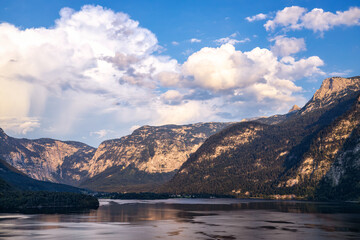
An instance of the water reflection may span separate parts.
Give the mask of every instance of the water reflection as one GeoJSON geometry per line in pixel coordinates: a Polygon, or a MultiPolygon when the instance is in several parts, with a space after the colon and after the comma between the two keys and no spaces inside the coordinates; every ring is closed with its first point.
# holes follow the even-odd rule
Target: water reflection
{"type": "Polygon", "coordinates": [[[108,200],[102,201],[99,209],[85,212],[72,212],[68,213],[23,215],[15,214],[0,214],[0,239],[151,239],[306,239],[360,239],[360,206],[356,204],[345,204],[274,201],[263,201],[228,199],[171,199],[154,201],[108,200]]]}

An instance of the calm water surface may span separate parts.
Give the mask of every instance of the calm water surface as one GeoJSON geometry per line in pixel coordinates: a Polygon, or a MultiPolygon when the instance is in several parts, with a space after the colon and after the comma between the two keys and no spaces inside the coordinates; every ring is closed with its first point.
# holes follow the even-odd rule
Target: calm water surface
{"type": "Polygon", "coordinates": [[[287,201],[266,201],[227,199],[170,199],[145,201],[137,200],[101,200],[101,205],[98,210],[77,213],[55,214],[0,214],[0,239],[116,239],[132,239],[136,240],[149,239],[287,239],[360,239],[360,204],[315,203],[287,201]]]}

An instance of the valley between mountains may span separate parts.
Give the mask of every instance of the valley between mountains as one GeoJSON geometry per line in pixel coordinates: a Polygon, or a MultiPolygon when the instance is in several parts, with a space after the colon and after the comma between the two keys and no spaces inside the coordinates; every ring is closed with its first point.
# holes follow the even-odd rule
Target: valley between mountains
{"type": "Polygon", "coordinates": [[[19,175],[11,175],[13,179],[20,176],[97,191],[112,192],[158,192],[180,194],[198,194],[203,193],[232,195],[239,197],[278,198],[337,200],[360,200],[360,77],[343,78],[333,77],[324,80],[321,86],[307,104],[301,108],[295,106],[287,114],[242,121],[235,123],[200,123],[185,125],[145,126],[139,128],[129,135],[121,138],[104,141],[97,149],[80,142],[45,139],[30,140],[13,138],[0,129],[0,157],[3,161],[0,167],[0,178],[8,182],[3,173],[14,171],[19,175]]]}

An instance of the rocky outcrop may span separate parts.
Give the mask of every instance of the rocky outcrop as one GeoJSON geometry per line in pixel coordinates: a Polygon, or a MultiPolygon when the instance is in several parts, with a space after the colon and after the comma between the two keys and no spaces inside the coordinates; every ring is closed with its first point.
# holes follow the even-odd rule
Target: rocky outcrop
{"type": "Polygon", "coordinates": [[[293,106],[289,111],[289,113],[299,111],[301,108],[299,106],[295,105],[293,105],[293,106]]]}
{"type": "Polygon", "coordinates": [[[316,92],[313,97],[313,100],[319,100],[323,102],[321,103],[326,103],[331,98],[349,93],[349,91],[358,91],[360,88],[360,80],[359,82],[360,77],[356,77],[346,78],[338,77],[334,77],[325,79],[322,83],[321,87],[316,92]]]}
{"type": "Polygon", "coordinates": [[[170,179],[186,160],[191,153],[195,152],[202,143],[211,135],[230,125],[230,123],[198,123],[181,126],[177,125],[153,126],[144,126],[136,130],[130,135],[121,138],[103,142],[98,148],[93,158],[89,163],[89,179],[81,183],[81,187],[86,187],[93,189],[107,191],[149,191],[154,187],[170,179]]]}
{"type": "Polygon", "coordinates": [[[13,138],[6,135],[2,129],[0,132],[0,157],[22,172],[35,179],[40,180],[73,185],[77,185],[82,178],[88,174],[89,168],[89,162],[95,153],[95,149],[85,144],[77,142],[66,142],[50,139],[40,139],[34,140],[13,138]]]}
{"type": "Polygon", "coordinates": [[[360,90],[360,75],[355,77],[348,78],[336,77],[328,78],[324,80],[321,86],[315,93],[312,98],[305,106],[301,111],[303,114],[319,108],[322,108],[337,103],[338,99],[342,99],[351,94],[360,90]]]}

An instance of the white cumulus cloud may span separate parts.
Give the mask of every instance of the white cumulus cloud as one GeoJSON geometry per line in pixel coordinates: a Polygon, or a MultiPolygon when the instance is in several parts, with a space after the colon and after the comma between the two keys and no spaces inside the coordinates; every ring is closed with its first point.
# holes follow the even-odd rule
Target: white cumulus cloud
{"type": "Polygon", "coordinates": [[[306,46],[305,42],[303,38],[296,38],[292,37],[290,38],[283,36],[278,36],[271,40],[275,42],[274,44],[271,48],[271,50],[275,55],[280,56],[287,56],[306,50],[306,46]]]}
{"type": "Polygon", "coordinates": [[[278,27],[285,29],[297,30],[306,28],[315,32],[323,32],[328,30],[336,26],[344,25],[347,26],[360,26],[360,7],[352,7],[345,11],[335,11],[337,13],[327,12],[320,8],[315,8],[310,11],[304,8],[297,6],[291,6],[278,11],[273,19],[267,21],[264,26],[267,31],[276,29],[278,27]]]}
{"type": "MultiPolygon", "coordinates": [[[[147,124],[182,124],[201,121],[223,121],[229,119],[234,121],[247,117],[270,114],[286,110],[292,104],[306,101],[301,97],[301,88],[296,85],[297,80],[307,76],[323,74],[320,68],[324,63],[320,58],[315,56],[299,59],[287,56],[303,49],[299,43],[286,50],[280,39],[276,39],[272,50],[257,48],[243,52],[235,49],[234,43],[248,40],[236,40],[236,33],[220,41],[221,46],[217,48],[206,47],[196,52],[191,50],[185,63],[181,64],[171,57],[160,54],[158,40],[154,34],[124,13],[114,11],[98,6],[85,5],[78,12],[68,8],[61,9],[59,18],[51,28],[34,28],[22,29],[8,23],[0,23],[0,85],[0,127],[20,135],[25,135],[32,131],[37,132],[37,136],[47,136],[70,139],[80,139],[85,136],[94,138],[92,144],[97,144],[100,138],[125,135],[132,127],[147,124]]],[[[296,39],[285,40],[297,43],[296,39]]],[[[192,41],[199,42],[199,38],[192,41]]]]}
{"type": "Polygon", "coordinates": [[[259,20],[263,20],[267,18],[268,16],[266,14],[260,13],[259,14],[249,17],[244,18],[249,22],[257,21],[259,20]]]}
{"type": "MultiPolygon", "coordinates": [[[[288,94],[295,90],[300,90],[300,88],[295,86],[292,81],[304,77],[298,74],[299,69],[308,75],[311,74],[323,74],[319,68],[324,63],[317,57],[312,57],[295,61],[292,57],[292,62],[288,59],[287,61],[279,60],[270,50],[266,49],[254,48],[253,50],[246,52],[237,51],[233,45],[229,44],[225,44],[218,48],[203,48],[199,51],[191,55],[183,65],[183,72],[189,80],[189,85],[206,89],[213,91],[224,91],[236,89],[241,89],[245,90],[250,87],[255,85],[262,86],[257,93],[260,97],[265,86],[272,87],[279,87],[276,92],[284,94],[288,94]]],[[[280,94],[273,94],[274,98],[280,94]]],[[[265,94],[269,97],[268,93],[265,94]]]]}
{"type": "Polygon", "coordinates": [[[267,31],[272,30],[273,30],[278,26],[286,27],[290,27],[292,29],[298,29],[302,26],[298,23],[300,18],[306,11],[306,9],[301,7],[295,6],[291,6],[293,7],[285,7],[284,9],[277,12],[275,18],[271,20],[268,20],[264,25],[267,31]]]}
{"type": "Polygon", "coordinates": [[[160,96],[164,103],[172,105],[181,103],[181,101],[183,98],[183,94],[176,90],[168,90],[160,96]]]}
{"type": "Polygon", "coordinates": [[[320,8],[316,8],[309,12],[305,14],[302,18],[302,24],[304,28],[310,29],[316,32],[321,32],[326,31],[336,26],[342,25],[349,26],[360,26],[360,7],[353,7],[346,11],[337,11],[336,13],[326,12],[320,8]]]}
{"type": "MultiPolygon", "coordinates": [[[[0,23],[0,44],[7,47],[0,48],[0,70],[1,74],[0,83],[0,112],[2,117],[22,119],[34,115],[39,117],[51,115],[52,124],[60,124],[55,128],[60,132],[71,131],[73,125],[86,112],[101,109],[113,109],[122,104],[129,107],[140,102],[142,97],[152,97],[152,90],[158,86],[158,80],[153,77],[164,71],[174,72],[178,65],[177,61],[168,57],[155,54],[158,48],[158,43],[155,35],[147,29],[140,27],[138,22],[130,19],[128,15],[123,13],[117,13],[99,6],[86,5],[78,12],[68,8],[63,8],[60,12],[60,17],[52,28],[32,28],[23,30],[8,23],[0,23]],[[57,111],[51,109],[55,104],[57,111]]],[[[23,132],[29,131],[39,126],[37,122],[23,132]]],[[[14,124],[3,124],[9,128],[13,128],[14,124]]]]}

